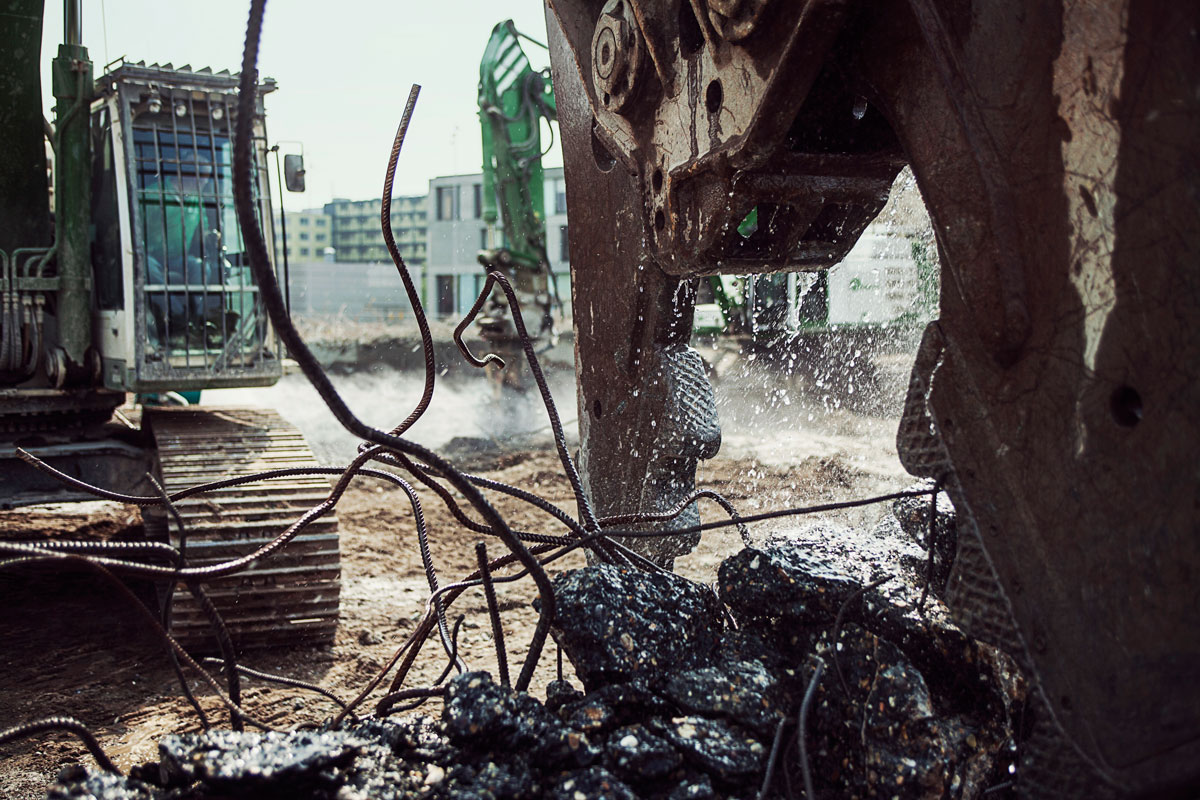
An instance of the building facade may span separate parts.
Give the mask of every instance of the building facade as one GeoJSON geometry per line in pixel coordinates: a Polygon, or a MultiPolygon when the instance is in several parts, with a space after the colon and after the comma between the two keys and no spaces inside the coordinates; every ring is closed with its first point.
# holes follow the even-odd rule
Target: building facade
{"type": "MultiPolygon", "coordinates": [[[[358,201],[336,200],[322,208],[286,213],[289,297],[292,313],[303,316],[333,316],[362,321],[396,321],[411,318],[411,307],[384,243],[379,221],[381,200],[358,201]]],[[[422,196],[393,198],[393,229],[399,249],[416,281],[423,274],[427,232],[424,225],[426,198],[422,196]]],[[[279,215],[275,219],[276,263],[281,267],[284,236],[279,215]]]]}
{"type": "Polygon", "coordinates": [[[329,218],[322,209],[309,209],[302,211],[289,211],[285,213],[286,225],[286,241],[285,243],[282,221],[277,213],[275,217],[275,234],[276,264],[282,264],[283,248],[286,247],[289,261],[323,260],[328,255],[326,251],[332,246],[331,223],[329,218]]]}
{"type": "MultiPolygon", "coordinates": [[[[324,212],[330,219],[334,259],[340,263],[392,263],[385,245],[381,226],[381,199],[355,201],[344,199],[335,199],[324,206],[324,212]]],[[[426,195],[396,197],[392,198],[391,215],[393,233],[398,250],[412,274],[417,276],[424,268],[427,256],[426,195]]]]}
{"type": "Polygon", "coordinates": [[[393,263],[338,263],[330,261],[293,261],[289,264],[290,307],[292,314],[301,317],[332,317],[363,322],[401,322],[412,319],[411,306],[393,263]]]}
{"type": "MultiPolygon", "coordinates": [[[[298,314],[335,315],[358,319],[403,319],[411,312],[385,246],[380,226],[381,200],[336,199],[319,209],[286,213],[292,308],[298,314]]],[[[392,198],[392,223],[396,244],[420,292],[427,313],[434,318],[454,320],[464,316],[481,290],[486,277],[477,259],[480,250],[501,245],[504,237],[501,224],[490,236],[482,215],[482,173],[432,178],[428,195],[392,198]]],[[[570,312],[570,283],[565,186],[562,167],[545,170],[545,214],[548,256],[566,317],[570,312]]],[[[284,241],[280,225],[276,218],[277,241],[284,241]]],[[[277,257],[282,264],[282,247],[277,245],[277,257]]]]}
{"type": "MultiPolygon", "coordinates": [[[[470,308],[483,286],[485,275],[477,259],[478,251],[502,244],[503,231],[499,223],[491,241],[483,219],[482,202],[483,177],[480,173],[432,178],[428,198],[428,261],[421,297],[430,316],[449,319],[462,317],[470,308]]],[[[571,298],[565,187],[562,168],[545,169],[545,182],[547,251],[560,297],[569,316],[571,298]]]]}

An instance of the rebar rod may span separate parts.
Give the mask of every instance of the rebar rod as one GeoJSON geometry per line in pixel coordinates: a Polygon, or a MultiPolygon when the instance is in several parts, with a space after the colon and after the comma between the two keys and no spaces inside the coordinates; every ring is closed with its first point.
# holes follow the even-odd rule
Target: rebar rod
{"type": "Polygon", "coordinates": [[[503,686],[510,687],[510,680],[503,628],[494,585],[487,557],[487,548],[484,542],[478,541],[475,546],[476,556],[492,627],[499,677],[503,686]]]}
{"type": "Polygon", "coordinates": [[[819,682],[823,674],[825,665],[823,661],[818,661],[805,693],[798,717],[798,743],[800,764],[804,782],[806,800],[816,800],[816,795],[814,790],[811,767],[807,750],[807,721],[811,705],[819,682]]]}
{"type": "Polygon", "coordinates": [[[122,774],[102,748],[97,738],[84,723],[73,717],[53,716],[20,724],[0,731],[0,745],[19,739],[50,731],[66,731],[78,736],[102,770],[119,775],[122,774]]]}

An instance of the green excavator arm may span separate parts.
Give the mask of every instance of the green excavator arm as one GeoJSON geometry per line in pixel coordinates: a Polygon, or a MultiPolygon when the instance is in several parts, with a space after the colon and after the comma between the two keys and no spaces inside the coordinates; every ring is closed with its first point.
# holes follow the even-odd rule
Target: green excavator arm
{"type": "Polygon", "coordinates": [[[557,117],[554,95],[547,75],[532,68],[518,40],[524,36],[517,31],[512,20],[505,20],[494,27],[481,61],[478,101],[482,133],[483,155],[482,214],[489,231],[494,231],[497,221],[503,223],[504,243],[489,242],[489,251],[503,250],[507,255],[507,266],[544,273],[547,269],[541,120],[554,121],[557,117]]]}

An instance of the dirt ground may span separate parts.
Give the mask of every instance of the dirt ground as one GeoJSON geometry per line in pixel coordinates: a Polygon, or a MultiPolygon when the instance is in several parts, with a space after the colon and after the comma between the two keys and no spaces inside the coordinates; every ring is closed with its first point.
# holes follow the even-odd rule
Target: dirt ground
{"type": "MultiPolygon", "coordinates": [[[[167,733],[200,730],[198,719],[181,695],[162,647],[111,589],[82,574],[17,576],[0,574],[0,679],[0,728],[51,715],[72,715],[86,722],[121,769],[155,759],[157,739],[167,733]]],[[[340,627],[333,645],[315,649],[247,652],[242,663],[257,669],[317,683],[347,701],[359,693],[407,637],[422,614],[428,590],[417,547],[412,510],[401,491],[364,478],[353,486],[337,509],[342,535],[342,595],[340,627]]],[[[891,445],[895,421],[837,411],[822,417],[820,428],[766,435],[752,427],[726,435],[725,454],[700,466],[698,484],[723,491],[743,512],[862,496],[906,485],[891,445]]],[[[52,733],[0,747],[0,800],[41,797],[55,772],[68,763],[91,760],[75,738],[52,733]]],[[[327,719],[336,709],[329,700],[307,692],[247,679],[243,689],[244,707],[256,718],[278,728],[327,719]]],[[[574,513],[570,488],[552,451],[540,450],[504,454],[485,475],[536,492],[574,513]]],[[[0,513],[0,532],[61,530],[138,524],[138,512],[130,507],[101,503],[84,508],[0,513]]],[[[430,492],[419,493],[430,528],[432,553],[444,583],[473,571],[477,536],[458,525],[430,492]]],[[[481,590],[466,593],[451,609],[451,617],[465,614],[459,647],[470,668],[495,671],[494,646],[481,590]]],[[[527,651],[536,616],[529,603],[535,594],[531,581],[498,587],[510,664],[515,675],[527,651]]],[[[698,581],[713,582],[719,562],[742,547],[736,532],[708,532],[697,550],[678,561],[676,570],[698,581]]],[[[499,495],[494,502],[514,528],[558,533],[541,511],[499,495]]],[[[447,663],[440,646],[429,641],[405,686],[431,684],[447,663]]],[[[539,698],[556,671],[555,645],[548,643],[531,689],[539,698]]],[[[204,705],[219,726],[229,724],[217,698],[191,677],[204,705]]],[[[843,524],[866,525],[885,510],[882,506],[837,520],[843,524]]],[[[791,519],[755,526],[755,538],[800,525],[791,519]]],[[[581,567],[585,561],[578,551],[558,561],[551,572],[581,567]]],[[[700,509],[704,520],[719,519],[721,510],[708,503],[700,509]]],[[[489,554],[500,553],[499,542],[490,542],[489,554]]],[[[370,709],[381,690],[362,709],[370,709]]],[[[438,713],[432,702],[424,710],[438,713]]]]}

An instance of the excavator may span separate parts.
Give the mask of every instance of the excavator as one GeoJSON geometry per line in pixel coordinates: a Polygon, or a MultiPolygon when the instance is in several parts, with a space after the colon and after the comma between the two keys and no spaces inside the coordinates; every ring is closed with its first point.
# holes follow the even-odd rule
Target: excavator
{"type": "MultiPolygon", "coordinates": [[[[720,425],[701,359],[691,347],[694,294],[682,288],[698,278],[726,274],[824,274],[844,257],[883,207],[897,172],[910,165],[933,223],[941,274],[937,314],[921,337],[896,441],[903,466],[947,491],[958,514],[958,542],[945,596],[962,629],[1014,656],[1031,688],[1016,791],[1035,798],[1194,797],[1200,778],[1199,472],[1200,344],[1200,191],[1197,8],[1164,0],[1079,3],[1055,0],[547,0],[548,40],[567,185],[582,476],[600,515],[666,511],[692,495],[697,462],[720,448],[720,425]],[[753,209],[759,222],[748,237],[737,230],[753,209]]],[[[694,546],[694,537],[641,544],[644,554],[665,564],[694,546]]]]}
{"type": "MultiPolygon", "coordinates": [[[[482,138],[482,216],[486,226],[486,246],[477,256],[484,271],[498,270],[508,278],[524,308],[536,310],[539,327],[534,336],[556,339],[554,309],[562,309],[557,280],[546,251],[542,122],[554,122],[557,117],[553,92],[546,72],[533,69],[519,42],[522,38],[544,48],[543,44],[519,32],[510,18],[494,26],[481,59],[478,104],[482,138]]],[[[491,370],[493,378],[518,389],[523,389],[519,341],[503,293],[497,288],[489,296],[477,321],[482,337],[503,357],[506,366],[491,370]]]]}
{"type": "MultiPolygon", "coordinates": [[[[0,159],[0,501],[7,508],[86,497],[17,458],[22,449],[79,481],[123,493],[154,494],[154,478],[166,492],[271,468],[316,466],[302,435],[272,411],[189,406],[165,407],[129,403],[133,398],[272,384],[281,377],[283,354],[265,315],[246,259],[232,200],[232,150],[238,75],[166,64],[120,63],[97,78],[82,38],[79,0],[64,1],[64,39],[53,62],[54,120],[43,117],[40,72],[43,0],[15,0],[0,11],[0,115],[5,143],[0,159]],[[53,192],[46,176],[53,163],[53,192]]],[[[211,596],[238,646],[330,641],[336,628],[340,583],[337,524],[333,517],[318,522],[281,558],[213,584],[211,596]]],[[[180,500],[171,514],[144,512],[146,537],[186,547],[189,562],[200,566],[252,550],[323,499],[330,487],[321,478],[301,477],[218,491],[201,500],[180,500]]],[[[194,650],[215,650],[208,613],[184,590],[173,603],[171,633],[194,650]]],[[[256,191],[260,218],[270,231],[271,212],[263,96],[276,88],[269,78],[260,84],[256,118],[256,191]]],[[[289,156],[288,188],[301,189],[303,164],[289,156]]]]}

